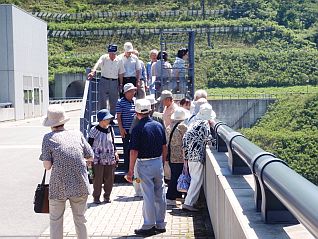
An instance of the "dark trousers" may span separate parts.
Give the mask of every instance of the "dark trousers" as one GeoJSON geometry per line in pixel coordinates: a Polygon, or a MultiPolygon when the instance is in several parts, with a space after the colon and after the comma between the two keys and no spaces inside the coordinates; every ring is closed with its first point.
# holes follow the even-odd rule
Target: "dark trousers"
{"type": "Polygon", "coordinates": [[[130,141],[130,134],[128,132],[130,130],[125,130],[127,131],[127,133],[125,137],[126,138],[122,138],[123,145],[124,157],[124,169],[128,171],[129,170],[130,156],[130,149],[129,145],[130,141]]]}
{"type": "Polygon", "coordinates": [[[169,163],[171,170],[171,178],[168,184],[168,189],[166,194],[166,198],[171,200],[175,200],[177,198],[182,198],[182,193],[177,191],[177,182],[179,177],[182,172],[183,167],[183,163],[169,163]]]}
{"type": "Polygon", "coordinates": [[[116,166],[114,165],[94,165],[94,177],[93,186],[94,190],[93,192],[93,196],[96,200],[100,198],[102,188],[102,184],[104,184],[103,188],[104,190],[104,199],[109,200],[111,192],[113,187],[114,181],[114,175],[116,166]]]}

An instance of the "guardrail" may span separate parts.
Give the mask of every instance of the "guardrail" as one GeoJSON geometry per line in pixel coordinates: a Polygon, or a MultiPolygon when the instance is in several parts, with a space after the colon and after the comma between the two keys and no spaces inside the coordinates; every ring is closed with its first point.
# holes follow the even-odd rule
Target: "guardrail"
{"type": "Polygon", "coordinates": [[[193,31],[197,34],[203,34],[216,33],[225,34],[234,33],[257,32],[271,31],[274,29],[271,27],[264,27],[242,26],[218,26],[214,27],[204,27],[190,28],[192,27],[186,28],[171,28],[167,29],[153,28],[147,28],[137,29],[133,28],[111,29],[102,29],[80,30],[47,30],[47,37],[58,37],[62,38],[75,37],[98,36],[102,36],[125,35],[159,35],[163,29],[163,31],[166,31],[186,30],[188,29],[193,31]]]}
{"type": "Polygon", "coordinates": [[[222,122],[213,122],[212,127],[213,129],[212,134],[216,141],[216,149],[220,152],[228,152],[228,163],[232,174],[245,174],[252,173],[254,178],[255,184],[254,202],[257,211],[261,211],[262,217],[265,223],[297,223],[297,220],[302,223],[315,238],[318,238],[318,205],[317,201],[318,195],[318,187],[288,167],[286,163],[272,154],[263,150],[248,140],[241,134],[235,131],[222,122]]]}
{"type": "Polygon", "coordinates": [[[4,103],[0,103],[0,108],[11,108],[12,107],[12,103],[10,102],[6,102],[4,103]]]}
{"type": "Polygon", "coordinates": [[[83,99],[81,98],[75,98],[73,99],[59,99],[49,100],[49,104],[56,104],[71,103],[82,102],[83,99]]]}
{"type": "Polygon", "coordinates": [[[234,14],[239,14],[244,12],[248,9],[233,8],[235,9],[208,9],[204,11],[200,10],[191,9],[183,11],[177,10],[155,11],[128,11],[106,12],[82,13],[61,13],[39,12],[32,12],[33,15],[40,18],[44,20],[63,21],[69,21],[88,20],[100,18],[114,19],[127,18],[146,18],[151,19],[159,17],[166,18],[171,18],[180,16],[199,17],[204,17],[208,16],[215,17],[234,14]]]}

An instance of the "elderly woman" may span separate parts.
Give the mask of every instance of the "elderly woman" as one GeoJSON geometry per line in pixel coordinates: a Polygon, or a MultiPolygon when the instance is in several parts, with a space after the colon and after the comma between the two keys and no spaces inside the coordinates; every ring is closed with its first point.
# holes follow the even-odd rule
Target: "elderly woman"
{"type": "Polygon", "coordinates": [[[50,239],[57,239],[63,238],[63,218],[66,202],[68,199],[72,209],[74,223],[78,239],[87,239],[86,220],[84,214],[86,210],[86,205],[89,192],[89,184],[86,164],[86,160],[93,161],[93,152],[90,146],[81,133],[75,130],[65,130],[64,125],[69,119],[65,114],[64,109],[59,105],[53,105],[48,107],[47,116],[43,122],[43,126],[51,127],[52,132],[46,134],[43,139],[42,146],[42,153],[40,157],[46,170],[52,169],[50,180],[49,195],[50,227],[50,239]]]}
{"type": "Polygon", "coordinates": [[[210,138],[210,126],[212,121],[216,116],[210,104],[206,103],[202,105],[201,104],[199,112],[196,117],[196,121],[188,127],[188,129],[183,138],[183,145],[182,145],[185,154],[185,158],[188,162],[189,173],[191,177],[191,181],[184,204],[182,205],[182,209],[192,211],[199,211],[193,206],[197,201],[199,197],[200,190],[203,182],[203,172],[205,161],[205,155],[206,145],[210,138]]]}
{"type": "Polygon", "coordinates": [[[177,182],[178,178],[182,172],[184,160],[182,146],[182,139],[186,131],[187,131],[187,127],[184,121],[188,116],[185,109],[179,106],[171,116],[172,124],[166,128],[166,134],[168,145],[168,154],[167,161],[169,161],[169,165],[171,170],[171,178],[168,184],[168,188],[166,196],[167,201],[167,205],[171,205],[176,206],[176,198],[182,198],[182,193],[177,191],[177,182]]]}

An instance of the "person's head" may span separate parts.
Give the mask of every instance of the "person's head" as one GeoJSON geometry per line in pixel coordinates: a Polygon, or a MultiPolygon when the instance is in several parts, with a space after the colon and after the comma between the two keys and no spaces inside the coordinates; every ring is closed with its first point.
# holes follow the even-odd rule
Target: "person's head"
{"type": "Polygon", "coordinates": [[[208,120],[210,122],[216,118],[216,114],[215,113],[212,109],[212,107],[209,103],[205,103],[200,106],[199,112],[196,117],[197,117],[198,120],[208,120]]]}
{"type": "Polygon", "coordinates": [[[157,60],[161,60],[161,58],[165,61],[169,60],[168,59],[168,53],[165,51],[160,51],[157,56],[157,60]]]}
{"type": "Polygon", "coordinates": [[[151,110],[151,105],[149,100],[145,99],[137,99],[135,105],[135,110],[137,118],[140,119],[146,117],[150,114],[151,110]]]}
{"type": "Polygon", "coordinates": [[[133,46],[131,42],[126,42],[124,45],[124,53],[126,57],[130,57],[131,55],[134,51],[134,50],[133,46]]]}
{"type": "Polygon", "coordinates": [[[189,116],[185,109],[181,107],[177,107],[174,112],[171,116],[171,120],[175,122],[179,122],[183,121],[189,117],[189,116]]]}
{"type": "Polygon", "coordinates": [[[114,116],[110,114],[109,110],[105,109],[101,109],[103,110],[98,111],[97,115],[97,119],[99,123],[99,124],[102,128],[106,128],[110,123],[114,117],[114,116]]]}
{"type": "Polygon", "coordinates": [[[109,55],[109,57],[112,61],[116,58],[117,52],[117,47],[118,49],[117,45],[113,44],[109,44],[107,48],[107,51],[109,55]]]}
{"type": "Polygon", "coordinates": [[[133,52],[133,54],[137,56],[138,58],[139,56],[139,51],[136,49],[134,49],[133,52]]]}
{"type": "Polygon", "coordinates": [[[188,58],[188,49],[186,48],[182,48],[180,49],[179,49],[177,53],[177,57],[185,60],[186,59],[188,58]]]}
{"type": "Polygon", "coordinates": [[[193,114],[197,114],[199,112],[200,108],[200,106],[206,103],[208,103],[208,102],[205,98],[202,98],[198,99],[198,100],[194,102],[194,106],[195,104],[193,114]]]}
{"type": "Polygon", "coordinates": [[[53,105],[50,105],[47,110],[47,115],[43,120],[42,125],[48,127],[52,127],[50,128],[54,131],[55,129],[63,127],[66,122],[70,120],[71,119],[67,117],[64,109],[61,105],[57,104],[53,105]]]}
{"type": "Polygon", "coordinates": [[[202,89],[198,89],[200,90],[195,91],[194,97],[194,101],[196,101],[201,98],[203,98],[207,99],[207,95],[208,95],[206,91],[202,89]]]}
{"type": "Polygon", "coordinates": [[[159,50],[153,49],[150,51],[150,56],[149,56],[151,61],[154,62],[156,62],[157,61],[158,51],[159,50]]]}
{"type": "Polygon", "coordinates": [[[191,104],[191,103],[190,99],[186,98],[183,98],[180,102],[179,104],[181,104],[179,105],[185,109],[190,110],[191,104]]]}
{"type": "Polygon", "coordinates": [[[161,95],[157,100],[162,102],[163,105],[167,107],[169,107],[173,102],[173,97],[172,92],[167,90],[163,90],[161,93],[161,95]]]}
{"type": "Polygon", "coordinates": [[[137,89],[132,83],[128,83],[124,85],[123,91],[126,99],[131,100],[134,96],[136,92],[136,88],[137,89]]]}

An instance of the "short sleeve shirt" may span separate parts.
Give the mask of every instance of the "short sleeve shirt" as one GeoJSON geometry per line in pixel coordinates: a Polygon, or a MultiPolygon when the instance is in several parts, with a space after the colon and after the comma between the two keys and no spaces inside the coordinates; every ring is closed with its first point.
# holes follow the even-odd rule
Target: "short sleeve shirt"
{"type": "Polygon", "coordinates": [[[123,63],[119,58],[117,55],[116,57],[113,61],[110,59],[108,54],[105,54],[101,56],[97,62],[94,68],[96,68],[100,67],[101,69],[101,76],[112,79],[117,79],[119,74],[123,74],[125,71],[125,69],[123,63]]]}
{"type": "Polygon", "coordinates": [[[141,65],[139,60],[138,57],[132,54],[131,55],[131,56],[127,58],[124,54],[121,54],[120,56],[122,61],[123,61],[124,66],[125,70],[124,77],[136,77],[136,72],[137,70],[141,70],[141,65]]]}
{"type": "Polygon", "coordinates": [[[89,185],[85,158],[93,157],[93,153],[92,149],[81,133],[81,132],[73,130],[66,130],[60,131],[51,132],[45,135],[42,142],[42,153],[39,160],[52,162],[52,170],[50,179],[49,196],[50,199],[57,199],[64,200],[73,197],[78,197],[88,195],[90,186],[89,185]]]}
{"type": "Polygon", "coordinates": [[[116,113],[120,113],[121,115],[122,124],[124,129],[128,132],[132,124],[135,113],[135,98],[134,98],[130,101],[125,98],[125,97],[121,97],[123,98],[119,99],[116,105],[116,113]]]}
{"type": "Polygon", "coordinates": [[[137,150],[138,152],[138,158],[151,158],[158,157],[162,155],[162,146],[167,144],[166,139],[165,132],[161,124],[153,120],[149,116],[141,119],[138,123],[133,129],[131,134],[130,149],[137,150]]]}

